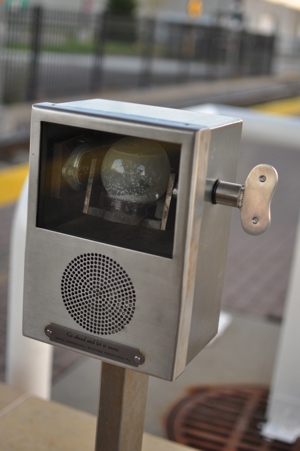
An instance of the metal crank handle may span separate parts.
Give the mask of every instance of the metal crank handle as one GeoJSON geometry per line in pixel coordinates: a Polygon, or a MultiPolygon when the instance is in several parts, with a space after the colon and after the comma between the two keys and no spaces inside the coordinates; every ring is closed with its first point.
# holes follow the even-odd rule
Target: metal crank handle
{"type": "Polygon", "coordinates": [[[217,180],[214,184],[212,192],[212,203],[225,205],[239,208],[241,213],[241,221],[243,229],[250,235],[259,235],[265,232],[269,227],[271,219],[270,207],[273,194],[277,185],[278,179],[278,175],[276,169],[269,165],[261,164],[252,169],[247,178],[244,185],[236,184],[217,180]]]}

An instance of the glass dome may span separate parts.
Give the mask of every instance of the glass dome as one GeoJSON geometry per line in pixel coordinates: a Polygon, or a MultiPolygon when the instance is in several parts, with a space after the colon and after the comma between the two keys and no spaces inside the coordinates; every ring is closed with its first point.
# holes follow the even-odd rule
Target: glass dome
{"type": "Polygon", "coordinates": [[[105,156],[102,163],[101,176],[104,187],[109,197],[125,201],[149,204],[155,203],[166,191],[170,174],[170,165],[168,157],[162,146],[156,141],[147,139],[126,137],[113,144],[108,151],[105,156]]]}

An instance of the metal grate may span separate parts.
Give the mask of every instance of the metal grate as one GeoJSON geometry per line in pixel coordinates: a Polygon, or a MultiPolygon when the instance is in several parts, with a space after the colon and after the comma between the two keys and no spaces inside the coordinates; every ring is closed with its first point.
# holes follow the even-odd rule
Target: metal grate
{"type": "Polygon", "coordinates": [[[167,430],[168,438],[179,443],[204,451],[254,451],[258,450],[269,451],[300,451],[300,439],[293,445],[286,444],[278,441],[265,440],[260,434],[260,428],[265,419],[265,412],[268,395],[268,389],[253,387],[238,387],[201,387],[193,390],[191,394],[180,401],[173,408],[167,418],[167,430]]]}
{"type": "Polygon", "coordinates": [[[80,255],[71,261],[66,268],[63,274],[61,284],[61,290],[63,301],[67,310],[73,319],[82,327],[92,333],[105,335],[115,333],[121,331],[132,319],[135,309],[135,303],[136,299],[134,287],[126,271],[116,262],[110,258],[100,254],[88,253],[80,255]]]}

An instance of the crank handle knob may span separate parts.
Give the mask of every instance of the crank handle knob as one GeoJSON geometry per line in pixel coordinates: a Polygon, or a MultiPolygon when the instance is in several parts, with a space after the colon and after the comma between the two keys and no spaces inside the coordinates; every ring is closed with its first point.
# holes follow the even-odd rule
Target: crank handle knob
{"type": "Polygon", "coordinates": [[[238,207],[241,213],[241,221],[243,229],[250,235],[259,235],[265,232],[269,227],[271,220],[271,213],[270,209],[272,197],[278,182],[278,175],[276,169],[269,165],[262,164],[253,168],[250,172],[246,180],[244,185],[235,184],[218,180],[214,184],[212,192],[212,203],[238,207]]]}

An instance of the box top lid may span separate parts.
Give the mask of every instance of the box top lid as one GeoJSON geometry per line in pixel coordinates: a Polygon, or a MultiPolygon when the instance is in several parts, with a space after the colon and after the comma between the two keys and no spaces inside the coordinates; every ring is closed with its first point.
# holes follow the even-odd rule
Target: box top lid
{"type": "Polygon", "coordinates": [[[84,100],[60,103],[40,103],[33,106],[34,108],[43,109],[49,109],[64,112],[109,118],[116,118],[122,120],[140,123],[147,123],[153,125],[161,125],[195,131],[205,128],[212,129],[235,123],[242,123],[241,119],[224,116],[201,113],[175,109],[123,102],[100,99],[91,99],[89,100],[84,100]]]}

